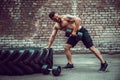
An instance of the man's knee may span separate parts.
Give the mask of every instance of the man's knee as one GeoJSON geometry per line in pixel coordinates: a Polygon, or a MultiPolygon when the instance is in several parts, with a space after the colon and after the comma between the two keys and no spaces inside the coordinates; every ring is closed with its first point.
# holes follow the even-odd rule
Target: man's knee
{"type": "Polygon", "coordinates": [[[97,53],[98,51],[98,49],[93,46],[89,48],[93,53],[97,53]]]}
{"type": "Polygon", "coordinates": [[[64,50],[70,50],[70,49],[72,46],[73,45],[66,44],[64,48],[64,50]]]}
{"type": "Polygon", "coordinates": [[[88,48],[92,51],[94,51],[95,47],[93,46],[92,46],[88,48]]]}
{"type": "Polygon", "coordinates": [[[93,46],[92,46],[88,49],[91,50],[93,52],[97,49],[93,46]]]}

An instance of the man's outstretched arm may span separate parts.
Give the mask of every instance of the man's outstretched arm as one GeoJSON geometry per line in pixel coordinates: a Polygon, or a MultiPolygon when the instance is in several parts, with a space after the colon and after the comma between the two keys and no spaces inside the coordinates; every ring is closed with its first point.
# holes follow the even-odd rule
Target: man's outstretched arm
{"type": "Polygon", "coordinates": [[[50,48],[54,40],[57,33],[58,29],[57,30],[55,26],[54,25],[53,30],[51,36],[50,35],[49,41],[47,47],[44,48],[50,48]]]}

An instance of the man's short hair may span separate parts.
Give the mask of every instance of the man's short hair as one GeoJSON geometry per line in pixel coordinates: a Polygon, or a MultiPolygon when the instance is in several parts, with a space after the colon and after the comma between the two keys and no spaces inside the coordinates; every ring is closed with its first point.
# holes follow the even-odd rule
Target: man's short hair
{"type": "Polygon", "coordinates": [[[51,12],[50,11],[49,16],[51,19],[54,17],[55,13],[56,12],[51,12]]]}

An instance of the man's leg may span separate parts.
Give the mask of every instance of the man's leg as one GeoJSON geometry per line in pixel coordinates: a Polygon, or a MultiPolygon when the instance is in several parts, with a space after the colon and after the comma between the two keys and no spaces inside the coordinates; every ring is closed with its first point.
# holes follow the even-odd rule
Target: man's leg
{"type": "Polygon", "coordinates": [[[69,64],[72,64],[72,55],[70,49],[71,48],[73,47],[69,44],[66,44],[64,48],[65,50],[67,59],[69,64]]]}
{"type": "Polygon", "coordinates": [[[105,63],[105,61],[102,56],[102,55],[98,49],[97,49],[93,46],[89,48],[90,51],[94,53],[97,58],[102,62],[100,63],[105,63]]]}
{"type": "Polygon", "coordinates": [[[72,61],[72,55],[70,49],[74,47],[77,43],[79,41],[76,40],[76,36],[70,36],[68,39],[64,48],[66,53],[67,61],[68,59],[68,64],[64,67],[62,68],[73,68],[74,67],[72,61]]]}
{"type": "Polygon", "coordinates": [[[72,49],[72,45],[68,44],[66,44],[64,48],[66,53],[66,56],[68,61],[67,65],[66,65],[62,68],[73,68],[74,67],[72,61],[72,55],[70,49],[71,47],[72,49]]]}
{"type": "Polygon", "coordinates": [[[96,56],[101,62],[101,66],[99,70],[100,71],[107,71],[107,67],[108,65],[106,61],[104,60],[102,55],[98,49],[93,46],[89,48],[96,56]]]}
{"type": "Polygon", "coordinates": [[[102,71],[106,71],[108,65],[106,61],[103,59],[102,55],[99,50],[95,48],[91,37],[88,32],[84,27],[83,30],[83,35],[82,40],[83,44],[87,47],[85,48],[89,48],[89,50],[91,50],[101,62],[101,66],[99,70],[102,71]]]}

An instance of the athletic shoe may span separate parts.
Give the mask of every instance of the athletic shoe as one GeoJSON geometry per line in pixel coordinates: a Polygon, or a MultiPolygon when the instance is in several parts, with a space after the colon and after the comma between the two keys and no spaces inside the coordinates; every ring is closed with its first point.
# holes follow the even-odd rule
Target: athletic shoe
{"type": "Polygon", "coordinates": [[[106,72],[107,71],[107,67],[108,65],[106,61],[104,62],[106,63],[101,63],[101,67],[100,67],[99,71],[103,71],[106,72]]]}
{"type": "Polygon", "coordinates": [[[67,69],[70,68],[74,68],[74,65],[72,64],[67,63],[63,68],[67,69]]]}

